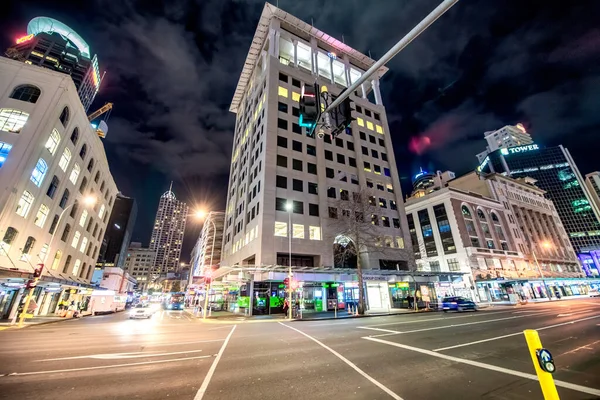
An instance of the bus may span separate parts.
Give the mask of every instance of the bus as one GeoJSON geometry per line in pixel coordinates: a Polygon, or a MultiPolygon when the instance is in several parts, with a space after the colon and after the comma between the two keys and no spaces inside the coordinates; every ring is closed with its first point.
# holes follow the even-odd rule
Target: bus
{"type": "Polygon", "coordinates": [[[174,293],[168,298],[164,300],[163,306],[165,309],[172,310],[183,310],[184,308],[185,297],[185,293],[174,293]]]}

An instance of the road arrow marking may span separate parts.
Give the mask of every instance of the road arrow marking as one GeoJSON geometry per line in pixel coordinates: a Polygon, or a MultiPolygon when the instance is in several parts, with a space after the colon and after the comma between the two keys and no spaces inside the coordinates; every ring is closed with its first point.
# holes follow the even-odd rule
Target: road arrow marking
{"type": "Polygon", "coordinates": [[[593,310],[583,310],[581,311],[574,312],[563,314],[558,314],[557,317],[562,317],[571,316],[573,315],[582,313],[591,311],[593,310]]]}

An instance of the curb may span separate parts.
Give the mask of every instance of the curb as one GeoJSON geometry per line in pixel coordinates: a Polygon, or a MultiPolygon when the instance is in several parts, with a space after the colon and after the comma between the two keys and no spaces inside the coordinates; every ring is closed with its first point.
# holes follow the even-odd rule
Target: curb
{"type": "Polygon", "coordinates": [[[0,327],[0,331],[4,330],[8,330],[21,329],[37,326],[57,323],[69,321],[81,320],[83,318],[88,317],[93,315],[91,314],[81,315],[83,316],[76,318],[60,319],[48,321],[25,324],[23,327],[18,327],[18,324],[6,326],[7,327],[0,327]]]}

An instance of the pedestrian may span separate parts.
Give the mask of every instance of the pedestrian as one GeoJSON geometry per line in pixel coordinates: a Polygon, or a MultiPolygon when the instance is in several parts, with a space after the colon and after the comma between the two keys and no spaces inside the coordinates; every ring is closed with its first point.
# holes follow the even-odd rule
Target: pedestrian
{"type": "Polygon", "coordinates": [[[284,301],[283,307],[283,311],[286,316],[288,313],[289,308],[289,304],[287,298],[284,301]]]}
{"type": "Polygon", "coordinates": [[[413,298],[411,294],[408,294],[407,299],[408,303],[408,307],[409,309],[413,307],[413,298]]]}

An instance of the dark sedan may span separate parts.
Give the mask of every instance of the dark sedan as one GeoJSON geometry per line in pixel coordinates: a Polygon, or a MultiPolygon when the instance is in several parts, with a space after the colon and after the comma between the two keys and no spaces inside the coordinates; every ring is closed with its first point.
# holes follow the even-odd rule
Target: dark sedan
{"type": "Polygon", "coordinates": [[[458,311],[458,312],[466,310],[470,310],[477,311],[477,307],[475,303],[471,300],[463,297],[447,297],[442,300],[442,308],[444,312],[451,310],[458,311]]]}

